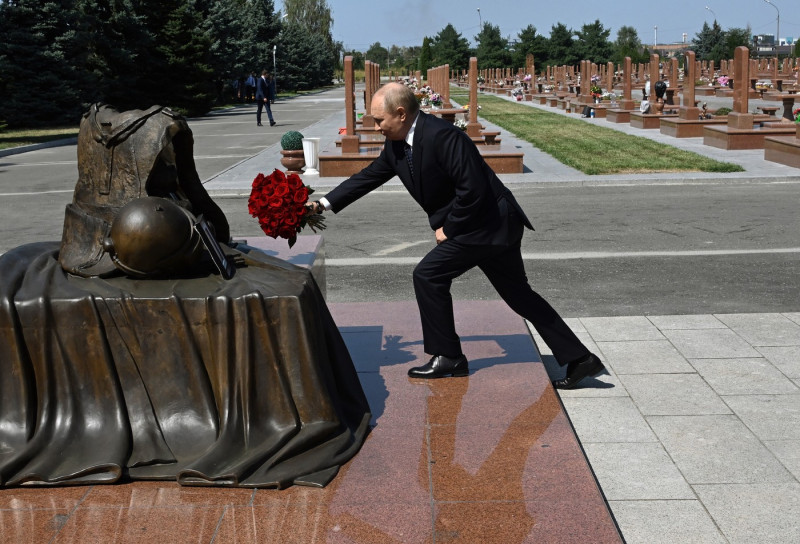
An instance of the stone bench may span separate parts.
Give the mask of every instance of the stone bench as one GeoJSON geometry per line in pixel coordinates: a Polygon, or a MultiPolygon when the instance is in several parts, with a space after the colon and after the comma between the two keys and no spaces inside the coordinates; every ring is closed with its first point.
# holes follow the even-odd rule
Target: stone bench
{"type": "Polygon", "coordinates": [[[480,133],[483,138],[486,145],[490,145],[499,144],[499,140],[497,138],[501,132],[484,131],[480,133]]]}
{"type": "Polygon", "coordinates": [[[781,108],[777,106],[759,106],[758,109],[762,111],[765,114],[771,116],[776,116],[776,114],[777,110],[781,108]]]}

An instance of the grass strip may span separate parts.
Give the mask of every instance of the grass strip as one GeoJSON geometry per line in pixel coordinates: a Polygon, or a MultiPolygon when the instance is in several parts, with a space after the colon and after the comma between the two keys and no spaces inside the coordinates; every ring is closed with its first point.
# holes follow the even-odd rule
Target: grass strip
{"type": "Polygon", "coordinates": [[[0,131],[0,149],[5,149],[63,139],[77,137],[79,129],[78,127],[60,127],[62,128],[5,130],[0,131]]]}
{"type": "MultiPolygon", "coordinates": [[[[745,171],[740,165],[714,160],[704,156],[645,138],[630,135],[611,129],[513,102],[493,96],[479,95],[480,117],[499,126],[552,156],[559,161],[588,175],[653,173],[660,172],[711,172],[724,173],[745,171]]],[[[456,91],[451,93],[451,98],[461,104],[468,103],[468,93],[456,91]]]]}

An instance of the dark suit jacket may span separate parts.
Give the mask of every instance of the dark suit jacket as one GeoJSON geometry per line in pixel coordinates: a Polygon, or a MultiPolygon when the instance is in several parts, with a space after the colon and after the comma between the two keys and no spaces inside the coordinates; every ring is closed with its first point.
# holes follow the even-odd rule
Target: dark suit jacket
{"type": "Polygon", "coordinates": [[[412,196],[427,213],[432,230],[443,227],[446,237],[468,244],[511,244],[521,235],[521,225],[533,230],[532,225],[513,196],[482,158],[476,146],[463,130],[435,116],[420,112],[415,129],[413,143],[413,178],[407,163],[404,150],[405,141],[387,141],[379,157],[365,169],[346,180],[326,195],[332,211],[337,212],[365,194],[397,175],[412,196]]]}
{"type": "Polygon", "coordinates": [[[266,98],[271,101],[275,98],[274,79],[265,80],[262,76],[257,79],[256,94],[256,99],[260,101],[266,98]]]}

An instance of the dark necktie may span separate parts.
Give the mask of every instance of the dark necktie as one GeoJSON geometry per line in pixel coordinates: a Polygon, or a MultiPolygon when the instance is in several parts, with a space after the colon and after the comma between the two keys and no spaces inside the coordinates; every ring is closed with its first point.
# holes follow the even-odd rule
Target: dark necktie
{"type": "Polygon", "coordinates": [[[413,168],[412,147],[407,143],[405,143],[404,147],[405,151],[405,155],[409,170],[413,178],[413,168]]]}

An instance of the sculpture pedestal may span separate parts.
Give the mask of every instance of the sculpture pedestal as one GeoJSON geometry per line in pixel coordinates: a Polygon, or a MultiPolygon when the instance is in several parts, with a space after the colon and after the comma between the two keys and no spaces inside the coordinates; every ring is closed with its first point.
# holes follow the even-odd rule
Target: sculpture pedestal
{"type": "Polygon", "coordinates": [[[293,484],[325,486],[360,447],[369,429],[370,410],[349,354],[311,273],[253,248],[225,249],[239,265],[232,280],[223,280],[206,261],[184,278],[137,280],[125,277],[83,278],[66,274],[57,262],[58,242],[48,242],[17,247],[0,258],[0,391],[0,486],[88,484],[118,481],[121,477],[176,480],[183,485],[196,485],[282,488],[293,484]]]}

